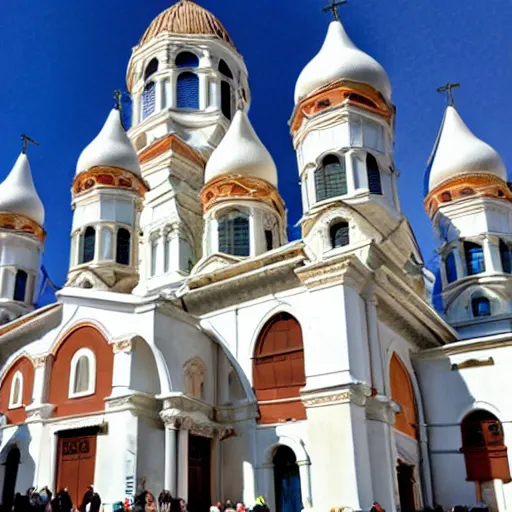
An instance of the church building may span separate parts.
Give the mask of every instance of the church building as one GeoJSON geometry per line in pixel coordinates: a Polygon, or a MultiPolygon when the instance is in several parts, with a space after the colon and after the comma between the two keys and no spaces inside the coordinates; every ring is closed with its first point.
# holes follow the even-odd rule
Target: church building
{"type": "Polygon", "coordinates": [[[127,87],[132,100],[132,125],[125,130],[118,102],[91,143],[79,154],[71,190],[72,227],[68,277],[55,302],[38,309],[39,273],[45,242],[45,209],[34,186],[25,148],[0,186],[0,503],[9,508],[16,493],[48,485],[52,491],[67,487],[76,507],[88,485],[93,484],[109,512],[114,504],[147,489],[156,496],[164,489],[186,500],[189,512],[205,512],[217,500],[242,501],[251,507],[262,494],[273,512],[368,511],[376,501],[388,512],[410,512],[435,504],[446,506],[486,503],[492,512],[512,510],[512,486],[507,444],[512,441],[512,407],[505,391],[512,368],[512,194],[504,162],[493,148],[471,132],[450,100],[426,172],[425,208],[438,239],[439,273],[427,269],[409,221],[401,209],[394,158],[396,108],[385,68],[353,43],[338,17],[328,25],[324,43],[297,78],[289,127],[302,195],[301,238],[288,241],[286,206],[280,194],[276,164],[255,131],[248,116],[251,94],[245,61],[221,21],[192,0],[180,0],[156,17],[133,49],[127,68],[127,87]],[[433,306],[433,288],[439,288],[442,304],[433,306]]]}

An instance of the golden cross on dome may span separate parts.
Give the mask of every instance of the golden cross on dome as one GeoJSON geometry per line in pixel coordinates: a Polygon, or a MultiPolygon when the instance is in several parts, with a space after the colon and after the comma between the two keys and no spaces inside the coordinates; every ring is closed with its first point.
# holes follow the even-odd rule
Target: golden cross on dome
{"type": "Polygon", "coordinates": [[[448,105],[450,106],[454,106],[453,91],[454,88],[458,88],[462,84],[458,83],[447,83],[446,85],[438,88],[436,92],[442,93],[446,92],[448,97],[448,105]]]}
{"type": "Polygon", "coordinates": [[[24,134],[21,135],[22,143],[22,153],[25,154],[26,154],[28,145],[30,143],[34,145],[39,146],[39,143],[33,139],[24,134]]]}
{"type": "Polygon", "coordinates": [[[349,1],[347,0],[331,0],[331,5],[327,6],[322,9],[323,12],[327,12],[331,11],[335,20],[339,22],[340,19],[338,11],[338,7],[347,3],[349,1]]]}

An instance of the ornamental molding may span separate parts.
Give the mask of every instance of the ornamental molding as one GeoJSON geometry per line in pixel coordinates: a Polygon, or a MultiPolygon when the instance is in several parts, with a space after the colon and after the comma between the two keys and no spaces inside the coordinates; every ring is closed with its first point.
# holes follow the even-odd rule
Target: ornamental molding
{"type": "Polygon", "coordinates": [[[143,198],[150,187],[140,178],[133,173],[118,167],[108,166],[96,166],[88,170],[80,173],[75,178],[72,187],[72,191],[73,199],[82,194],[87,193],[96,188],[109,188],[122,189],[133,192],[143,198]]]}
{"type": "Polygon", "coordinates": [[[112,346],[114,354],[123,353],[128,354],[132,352],[133,348],[133,343],[132,339],[124,339],[126,340],[117,341],[113,343],[112,342],[112,346]]]}
{"type": "Polygon", "coordinates": [[[32,356],[32,363],[35,369],[42,368],[44,368],[46,364],[48,356],[48,354],[44,354],[42,355],[32,356]]]}
{"type": "Polygon", "coordinates": [[[306,408],[318,407],[352,403],[363,408],[367,404],[367,400],[372,394],[371,387],[364,383],[355,383],[348,386],[347,388],[334,391],[328,390],[309,393],[310,392],[302,393],[302,400],[306,408]]]}
{"type": "Polygon", "coordinates": [[[22,235],[25,234],[31,235],[38,239],[42,243],[44,243],[46,236],[45,230],[37,223],[28,217],[16,213],[0,212],[0,229],[10,230],[22,235]]]}
{"type": "Polygon", "coordinates": [[[223,201],[237,199],[251,200],[263,202],[279,213],[282,218],[285,213],[285,205],[277,189],[271,184],[265,180],[239,175],[229,174],[212,179],[206,184],[201,192],[201,201],[203,208],[203,212],[207,213],[212,206],[219,201],[223,201]]]}
{"type": "Polygon", "coordinates": [[[365,413],[368,420],[383,422],[393,426],[395,422],[395,414],[397,413],[396,406],[391,399],[383,395],[376,395],[368,398],[366,405],[365,413]]]}
{"type": "Polygon", "coordinates": [[[116,410],[129,410],[138,416],[143,415],[154,420],[158,420],[158,415],[159,401],[152,395],[151,395],[138,392],[128,395],[117,397],[109,397],[105,399],[106,407],[107,411],[112,412],[116,410]]]}

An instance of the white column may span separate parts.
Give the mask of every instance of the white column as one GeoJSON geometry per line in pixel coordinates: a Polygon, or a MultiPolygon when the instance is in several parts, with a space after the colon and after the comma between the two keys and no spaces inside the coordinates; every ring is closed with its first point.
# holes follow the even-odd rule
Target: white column
{"type": "MultiPolygon", "coordinates": [[[[348,151],[345,156],[346,173],[347,181],[347,191],[349,194],[353,194],[358,184],[364,188],[365,186],[364,182],[358,182],[362,178],[359,176],[356,177],[356,172],[358,167],[353,160],[358,157],[356,152],[352,151],[348,151]]],[[[366,189],[368,186],[366,182],[366,189]]]]}
{"type": "Polygon", "coordinates": [[[306,509],[312,508],[313,504],[312,501],[311,482],[311,478],[310,471],[311,465],[309,461],[307,462],[298,462],[299,470],[301,487],[301,491],[303,508],[306,509]]]}
{"type": "Polygon", "coordinates": [[[112,384],[112,390],[111,397],[125,396],[129,394],[132,358],[132,340],[124,340],[113,343],[114,358],[112,384]]]}
{"type": "Polygon", "coordinates": [[[35,358],[33,360],[35,371],[33,389],[32,400],[32,404],[24,404],[27,406],[31,405],[36,406],[42,404],[45,400],[44,394],[45,392],[45,376],[47,364],[47,359],[46,355],[41,357],[35,358]]]}
{"type": "Polygon", "coordinates": [[[178,497],[183,499],[188,503],[188,450],[189,432],[182,429],[178,431],[178,476],[177,493],[178,497]]]}
{"type": "Polygon", "coordinates": [[[372,386],[376,389],[378,394],[385,394],[385,386],[383,366],[381,354],[381,345],[379,341],[377,309],[377,303],[372,289],[370,296],[365,300],[366,312],[366,316],[368,335],[368,339],[370,350],[371,373],[372,381],[372,386]]]}
{"type": "Polygon", "coordinates": [[[493,256],[493,252],[491,244],[489,237],[485,236],[483,240],[483,249],[485,265],[485,273],[491,273],[496,272],[495,264],[493,256]]]}
{"type": "Polygon", "coordinates": [[[165,457],[164,480],[164,488],[169,491],[174,498],[177,493],[177,437],[178,431],[173,425],[165,425],[165,457]]]}
{"type": "Polygon", "coordinates": [[[164,272],[164,253],[165,235],[163,232],[161,232],[158,239],[157,244],[156,270],[155,275],[162,275],[164,272]]]}
{"type": "Polygon", "coordinates": [[[156,87],[155,94],[155,113],[159,113],[162,109],[163,99],[163,78],[158,78],[160,79],[156,80],[155,87],[156,87]]]}
{"type": "Polygon", "coordinates": [[[254,209],[249,209],[249,232],[250,252],[250,256],[255,256],[259,253],[258,248],[258,237],[257,231],[259,226],[255,218],[255,214],[256,214],[254,209]]]}
{"type": "Polygon", "coordinates": [[[132,126],[133,126],[137,125],[140,121],[140,109],[141,95],[139,94],[134,94],[132,97],[132,126]]]}
{"type": "Polygon", "coordinates": [[[457,277],[457,279],[460,279],[465,276],[466,272],[465,270],[464,253],[464,248],[463,243],[459,243],[455,249],[454,250],[455,257],[456,261],[457,277]]]}
{"type": "Polygon", "coordinates": [[[199,110],[205,110],[208,105],[208,99],[209,93],[208,89],[209,83],[208,76],[204,73],[198,73],[199,83],[199,110]]]}

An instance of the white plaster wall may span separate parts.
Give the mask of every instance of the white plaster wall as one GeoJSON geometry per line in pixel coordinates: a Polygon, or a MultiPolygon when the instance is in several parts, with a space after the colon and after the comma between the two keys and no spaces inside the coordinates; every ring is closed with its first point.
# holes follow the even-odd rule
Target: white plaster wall
{"type": "Polygon", "coordinates": [[[138,448],[137,453],[137,477],[139,482],[144,481],[146,490],[151,491],[156,498],[164,488],[164,463],[165,449],[164,430],[163,425],[159,428],[156,423],[140,416],[137,421],[138,422],[137,443],[138,448]]]}

